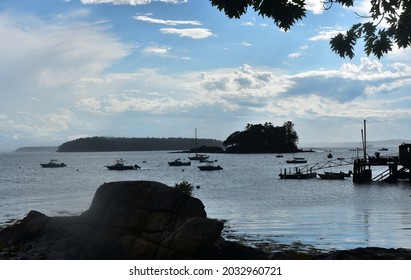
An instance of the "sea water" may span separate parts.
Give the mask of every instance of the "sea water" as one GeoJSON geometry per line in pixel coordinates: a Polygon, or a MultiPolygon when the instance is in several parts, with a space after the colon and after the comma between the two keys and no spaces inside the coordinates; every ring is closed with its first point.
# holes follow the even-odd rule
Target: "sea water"
{"type": "MultiPolygon", "coordinates": [[[[390,248],[404,247],[411,248],[411,187],[409,182],[354,184],[350,178],[343,180],[324,180],[320,179],[298,180],[281,180],[278,175],[284,168],[288,169],[294,165],[286,164],[285,160],[293,158],[292,154],[284,154],[284,158],[278,158],[273,154],[211,154],[209,158],[222,166],[224,170],[208,172],[197,169],[199,162],[193,162],[191,166],[171,167],[166,163],[177,158],[187,158],[187,154],[161,151],[149,152],[64,153],[47,152],[19,153],[0,153],[0,228],[23,218],[31,210],[36,210],[51,216],[77,215],[88,209],[97,188],[105,182],[131,180],[154,180],[172,186],[185,180],[195,186],[193,194],[204,203],[208,217],[226,221],[224,234],[227,239],[240,240],[256,246],[260,243],[279,244],[302,244],[321,249],[346,249],[371,246],[390,248]],[[104,166],[112,163],[121,158],[131,165],[138,164],[142,169],[125,171],[110,171],[104,166]],[[42,168],[39,163],[46,163],[51,159],[57,159],[68,166],[64,168],[42,168]]],[[[312,153],[299,153],[293,156],[306,157],[308,163],[327,162],[329,150],[320,150],[312,153]]],[[[331,152],[335,158],[340,157],[349,158],[357,155],[347,148],[334,148],[331,152]]],[[[351,165],[331,167],[328,171],[347,171],[351,169],[351,165]]]]}

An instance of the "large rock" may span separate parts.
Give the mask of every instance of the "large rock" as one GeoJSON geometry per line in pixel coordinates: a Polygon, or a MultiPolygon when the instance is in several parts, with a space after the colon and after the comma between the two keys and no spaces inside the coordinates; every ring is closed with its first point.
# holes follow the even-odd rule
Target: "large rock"
{"type": "MultiPolygon", "coordinates": [[[[176,189],[157,182],[143,181],[105,183],[99,187],[89,209],[79,216],[71,217],[49,217],[33,210],[20,222],[0,232],[0,249],[3,248],[3,258],[50,259],[164,259],[221,258],[235,254],[236,249],[222,239],[220,235],[223,228],[223,223],[217,220],[207,218],[204,206],[200,200],[189,196],[176,189]],[[9,255],[4,256],[5,252],[9,255]]],[[[244,258],[255,258],[253,250],[244,258]]]]}

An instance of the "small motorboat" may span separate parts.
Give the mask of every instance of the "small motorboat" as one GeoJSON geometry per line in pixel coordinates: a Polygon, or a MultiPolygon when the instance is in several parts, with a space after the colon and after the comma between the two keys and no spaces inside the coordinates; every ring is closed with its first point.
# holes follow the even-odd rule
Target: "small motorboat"
{"type": "Polygon", "coordinates": [[[293,164],[307,163],[307,160],[306,160],[302,158],[294,158],[291,160],[286,160],[286,163],[293,164]]]}
{"type": "Polygon", "coordinates": [[[112,165],[106,166],[109,170],[120,170],[118,171],[125,170],[136,170],[141,168],[137,165],[126,165],[124,160],[122,159],[118,159],[120,160],[116,160],[116,163],[112,165]]]}
{"type": "Polygon", "coordinates": [[[49,163],[40,163],[40,165],[44,168],[57,168],[66,167],[67,165],[63,163],[59,163],[58,160],[54,159],[51,159],[49,163]]]}
{"type": "Polygon", "coordinates": [[[342,180],[346,178],[346,176],[342,173],[336,173],[328,172],[330,173],[318,174],[318,176],[322,179],[340,179],[342,180]]]}
{"type": "Polygon", "coordinates": [[[195,156],[191,156],[191,158],[189,155],[189,159],[192,160],[194,160],[203,161],[208,159],[209,157],[209,156],[202,154],[200,154],[196,153],[195,156]]]}
{"type": "Polygon", "coordinates": [[[284,173],[282,170],[281,173],[279,175],[280,179],[311,179],[316,177],[317,173],[311,171],[306,173],[302,172],[299,168],[296,168],[294,173],[290,172],[287,173],[287,169],[284,169],[284,173]]]}
{"type": "Polygon", "coordinates": [[[183,161],[179,158],[173,161],[168,162],[169,165],[172,166],[190,166],[191,164],[192,163],[188,161],[188,162],[183,161]]]}
{"type": "Polygon", "coordinates": [[[321,179],[344,179],[350,177],[352,173],[352,171],[350,171],[347,173],[340,171],[342,172],[324,172],[324,174],[318,174],[321,179]]]}
{"type": "Polygon", "coordinates": [[[202,171],[209,171],[222,170],[223,168],[219,165],[214,165],[214,162],[212,161],[207,161],[205,165],[201,165],[197,167],[202,171]]]}
{"type": "Polygon", "coordinates": [[[279,175],[280,179],[311,179],[316,177],[316,173],[314,172],[310,173],[296,173],[286,174],[280,173],[279,175]]]}
{"type": "Polygon", "coordinates": [[[346,172],[343,172],[341,171],[337,173],[338,172],[323,172],[326,174],[342,174],[346,177],[351,177],[352,173],[351,169],[350,171],[346,172]]]}

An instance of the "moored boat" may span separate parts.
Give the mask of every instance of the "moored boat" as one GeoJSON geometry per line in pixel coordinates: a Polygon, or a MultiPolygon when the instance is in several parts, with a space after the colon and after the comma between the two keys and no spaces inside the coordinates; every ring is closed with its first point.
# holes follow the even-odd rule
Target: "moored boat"
{"type": "Polygon", "coordinates": [[[55,168],[66,167],[67,165],[63,163],[59,163],[56,159],[51,159],[49,163],[40,163],[40,165],[44,168],[55,168]]]}
{"type": "Polygon", "coordinates": [[[351,177],[352,173],[352,171],[347,172],[343,172],[341,171],[339,172],[323,172],[326,174],[339,174],[344,176],[345,177],[351,177]]]}
{"type": "Polygon", "coordinates": [[[136,165],[126,165],[124,160],[122,159],[118,159],[120,160],[116,160],[116,163],[112,165],[104,166],[106,167],[110,170],[136,170],[141,168],[139,166],[135,164],[136,165]]]}
{"type": "Polygon", "coordinates": [[[188,161],[188,162],[183,161],[179,158],[173,161],[168,162],[169,165],[172,166],[190,166],[191,164],[192,163],[188,161]]]}
{"type": "Polygon", "coordinates": [[[191,158],[189,155],[189,159],[192,160],[196,160],[203,161],[208,159],[209,157],[209,156],[202,154],[200,154],[196,153],[195,156],[191,156],[191,158]]]}
{"type": "Polygon", "coordinates": [[[295,172],[297,173],[280,173],[279,176],[282,179],[311,179],[316,177],[317,173],[313,172],[309,173],[295,172]]]}
{"type": "Polygon", "coordinates": [[[219,165],[214,165],[214,162],[212,161],[207,161],[205,165],[201,165],[197,167],[202,171],[209,171],[222,170],[223,168],[219,165]]]}
{"type": "Polygon", "coordinates": [[[291,160],[286,160],[286,163],[293,164],[307,163],[307,160],[300,158],[302,159],[295,158],[291,160]]]}
{"type": "Polygon", "coordinates": [[[318,174],[318,176],[322,179],[338,179],[336,180],[340,179],[342,180],[346,178],[345,174],[343,173],[336,173],[328,172],[330,173],[318,174]]]}
{"type": "Polygon", "coordinates": [[[301,168],[295,168],[295,172],[293,174],[290,170],[288,173],[286,168],[283,173],[282,169],[279,175],[280,179],[309,179],[316,178],[317,173],[316,172],[312,172],[312,170],[305,172],[303,172],[299,169],[301,168]]]}

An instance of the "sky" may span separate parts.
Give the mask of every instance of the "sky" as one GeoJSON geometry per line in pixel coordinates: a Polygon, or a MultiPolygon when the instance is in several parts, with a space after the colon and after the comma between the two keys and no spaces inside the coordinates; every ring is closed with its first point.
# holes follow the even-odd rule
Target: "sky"
{"type": "Polygon", "coordinates": [[[349,9],[336,5],[325,11],[320,0],[307,0],[308,7],[307,16],[286,32],[280,29],[269,19],[260,17],[250,9],[239,19],[230,19],[206,0],[0,0],[0,151],[10,151],[23,146],[43,146],[58,145],[76,138],[94,136],[127,137],[193,137],[197,127],[199,138],[225,139],[233,132],[243,130],[248,123],[255,124],[269,122],[281,127],[287,120],[293,122],[301,145],[322,142],[361,141],[362,120],[367,119],[367,136],[369,140],[411,139],[411,63],[410,50],[395,49],[380,60],[364,54],[361,41],[357,45],[354,59],[343,59],[330,50],[329,39],[337,33],[346,30],[362,19],[357,14],[365,14],[369,8],[369,0],[357,0],[355,8],[349,9]]]}

